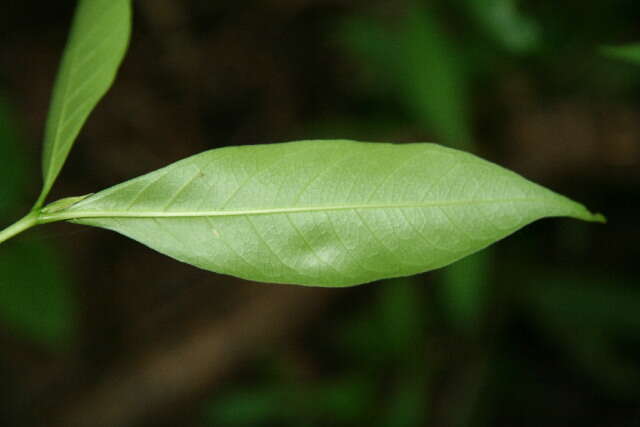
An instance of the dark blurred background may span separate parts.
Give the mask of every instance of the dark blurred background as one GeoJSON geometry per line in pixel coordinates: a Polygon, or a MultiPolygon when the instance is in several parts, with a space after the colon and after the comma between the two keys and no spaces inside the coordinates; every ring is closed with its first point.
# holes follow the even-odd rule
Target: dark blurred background
{"type": "MultiPolygon", "coordinates": [[[[258,284],[196,270],[107,231],[58,224],[36,229],[0,246],[0,425],[5,426],[472,426],[640,426],[640,293],[638,267],[640,172],[640,66],[603,56],[598,46],[640,41],[640,3],[636,1],[385,0],[258,0],[239,2],[193,0],[137,0],[132,45],[114,87],[91,116],[50,199],[99,190],[201,151],[222,146],[337,137],[373,141],[432,141],[472,151],[605,213],[610,221],[604,226],[557,218],[533,224],[487,250],[434,273],[337,290],[258,284]]],[[[0,222],[4,226],[28,210],[40,187],[39,152],[51,89],[75,1],[5,1],[0,8],[0,222]]]]}

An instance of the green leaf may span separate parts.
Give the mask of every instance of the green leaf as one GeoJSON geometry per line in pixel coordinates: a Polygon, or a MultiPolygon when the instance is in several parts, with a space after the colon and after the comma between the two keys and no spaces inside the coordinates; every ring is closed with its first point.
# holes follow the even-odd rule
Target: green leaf
{"type": "Polygon", "coordinates": [[[575,365],[588,373],[610,392],[631,396],[636,396],[640,382],[640,372],[634,360],[626,356],[623,342],[636,342],[640,328],[640,319],[637,314],[640,303],[640,292],[637,288],[637,280],[629,280],[620,276],[608,277],[600,277],[582,274],[562,275],[557,273],[549,277],[529,277],[522,290],[523,301],[533,313],[538,323],[548,331],[549,336],[575,360],[575,365]]]}
{"type": "Polygon", "coordinates": [[[590,221],[603,221],[603,217],[589,213],[583,206],[526,180],[518,175],[467,153],[432,144],[393,144],[330,140],[223,148],[202,153],[90,196],[64,210],[40,216],[41,223],[63,220],[114,230],[174,258],[208,270],[258,281],[323,286],[349,286],[391,277],[411,275],[444,266],[481,249],[539,218],[550,216],[568,216],[590,221]]]}
{"type": "Polygon", "coordinates": [[[131,0],[79,0],[71,31],[53,90],[52,100],[45,130],[43,160],[43,188],[37,206],[41,205],[49,192],[61,169],[77,136],[90,113],[112,84],[119,66],[125,54],[130,34],[131,20],[131,0]]]}
{"type": "Polygon", "coordinates": [[[616,59],[622,60],[639,65],[640,65],[640,42],[635,44],[624,45],[618,46],[602,46],[599,51],[604,55],[611,58],[616,59]]]}

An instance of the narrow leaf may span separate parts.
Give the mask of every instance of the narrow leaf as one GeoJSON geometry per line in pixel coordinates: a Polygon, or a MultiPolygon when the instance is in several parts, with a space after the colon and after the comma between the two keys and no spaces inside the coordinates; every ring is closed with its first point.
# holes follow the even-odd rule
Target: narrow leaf
{"type": "Polygon", "coordinates": [[[332,140],[222,148],[202,153],[90,196],[65,209],[41,216],[43,222],[63,220],[114,230],[174,258],[208,270],[258,281],[323,286],[349,286],[391,277],[411,275],[444,266],[481,249],[539,218],[550,216],[567,216],[590,221],[603,221],[602,216],[589,213],[585,207],[498,166],[467,153],[432,144],[388,144],[332,140]]]}
{"type": "Polygon", "coordinates": [[[131,0],[80,0],[79,2],[53,91],[49,114],[45,130],[43,160],[43,176],[44,182],[38,205],[42,204],[59,173],[80,130],[91,112],[112,84],[127,47],[130,34],[131,20],[131,0]]]}

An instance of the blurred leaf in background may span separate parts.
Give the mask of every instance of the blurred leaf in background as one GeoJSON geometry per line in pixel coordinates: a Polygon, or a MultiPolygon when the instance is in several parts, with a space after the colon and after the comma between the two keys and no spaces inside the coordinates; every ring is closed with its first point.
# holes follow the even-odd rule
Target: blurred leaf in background
{"type": "Polygon", "coordinates": [[[216,399],[205,405],[203,418],[208,425],[215,426],[280,425],[284,423],[297,426],[311,426],[334,425],[338,426],[361,425],[371,419],[372,403],[375,399],[370,382],[367,378],[346,377],[332,381],[326,381],[319,383],[288,383],[277,379],[265,380],[263,385],[243,390],[229,390],[216,399]]]}
{"type": "Polygon", "coordinates": [[[5,97],[0,94],[0,157],[3,161],[3,165],[0,169],[0,199],[0,218],[6,218],[11,212],[22,200],[22,193],[25,186],[25,160],[19,149],[17,142],[17,135],[10,115],[9,106],[5,97]]]}
{"type": "Polygon", "coordinates": [[[363,61],[363,69],[369,74],[375,74],[377,83],[385,86],[386,91],[404,106],[407,115],[412,121],[440,138],[439,143],[455,141],[455,148],[466,149],[471,142],[470,117],[468,94],[468,81],[463,56],[459,54],[455,45],[441,28],[434,10],[428,7],[412,6],[392,28],[387,28],[374,18],[356,17],[343,23],[342,36],[348,49],[363,61]]]}
{"type": "MultiPolygon", "coordinates": [[[[75,308],[68,275],[62,269],[62,259],[50,246],[46,241],[34,239],[32,234],[0,246],[0,328],[7,329],[13,334],[24,337],[52,350],[62,350],[69,344],[74,334],[74,318],[75,308]]],[[[7,222],[14,213],[24,206],[27,172],[33,172],[32,168],[27,168],[27,162],[20,146],[13,115],[5,98],[0,95],[0,157],[4,165],[0,169],[0,221],[7,222]]]]}
{"type": "Polygon", "coordinates": [[[640,385],[640,367],[621,352],[622,348],[627,348],[622,344],[640,344],[640,317],[637,312],[640,305],[640,291],[633,281],[622,280],[598,279],[577,274],[570,276],[559,274],[551,277],[528,278],[523,299],[539,324],[570,357],[576,363],[576,367],[583,370],[611,393],[629,397],[636,395],[640,385]]]}
{"type": "Polygon", "coordinates": [[[638,44],[634,44],[615,46],[604,46],[600,47],[600,52],[604,55],[610,58],[615,59],[626,61],[635,64],[640,65],[640,43],[636,43],[638,44]]]}
{"type": "Polygon", "coordinates": [[[520,2],[516,0],[487,0],[483,1],[471,0],[455,0],[459,4],[476,25],[479,33],[485,35],[495,43],[496,47],[501,47],[510,53],[519,54],[529,53],[539,47],[540,37],[540,31],[537,24],[534,20],[520,12],[518,8],[520,2]]]}
{"type": "Polygon", "coordinates": [[[492,249],[486,249],[460,261],[446,269],[442,273],[444,282],[439,289],[442,299],[443,308],[454,329],[470,337],[477,335],[483,324],[484,311],[490,301],[489,286],[490,269],[493,253],[492,249]]]}

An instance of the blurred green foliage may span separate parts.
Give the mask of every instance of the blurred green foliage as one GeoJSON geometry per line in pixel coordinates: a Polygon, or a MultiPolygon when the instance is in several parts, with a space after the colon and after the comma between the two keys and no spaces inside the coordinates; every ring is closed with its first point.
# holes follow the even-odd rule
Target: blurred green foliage
{"type": "Polygon", "coordinates": [[[487,0],[483,1],[467,0],[457,0],[457,2],[476,27],[479,34],[493,41],[496,48],[502,47],[507,51],[514,54],[526,54],[539,47],[540,37],[540,29],[534,20],[520,12],[518,8],[519,4],[518,0],[487,0]]]}
{"type": "MultiPolygon", "coordinates": [[[[0,246],[0,327],[8,329],[11,333],[31,340],[35,343],[53,350],[61,350],[69,345],[74,333],[74,300],[70,288],[70,279],[62,267],[63,261],[58,253],[54,251],[49,242],[29,236],[0,246]]],[[[33,172],[35,168],[30,168],[20,145],[14,117],[5,98],[0,96],[0,157],[4,165],[0,169],[0,221],[7,222],[20,208],[24,208],[27,172],[33,172]]]]}
{"type": "Polygon", "coordinates": [[[62,267],[61,259],[46,242],[34,240],[30,241],[20,241],[0,248],[0,270],[2,274],[0,278],[0,320],[17,334],[55,350],[61,350],[68,346],[74,332],[74,300],[69,288],[70,282],[62,267]]]}
{"type": "Polygon", "coordinates": [[[636,44],[633,44],[617,46],[602,46],[599,51],[606,56],[615,59],[623,60],[632,63],[636,64],[640,64],[640,43],[636,44]]]}

